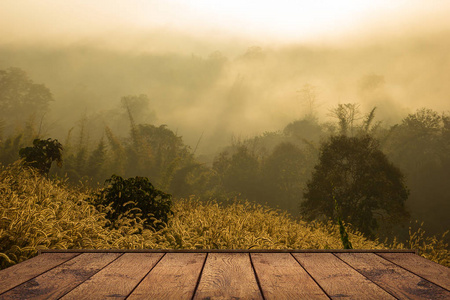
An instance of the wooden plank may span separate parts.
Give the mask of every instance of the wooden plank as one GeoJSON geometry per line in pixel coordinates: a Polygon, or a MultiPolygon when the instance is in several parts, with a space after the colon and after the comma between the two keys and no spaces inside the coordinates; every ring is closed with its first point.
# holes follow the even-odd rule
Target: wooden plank
{"type": "Polygon", "coordinates": [[[418,255],[403,253],[405,254],[391,253],[384,253],[378,255],[406,269],[415,274],[448,290],[450,290],[450,268],[440,265],[434,262],[424,258],[418,255]]]}
{"type": "MultiPolygon", "coordinates": [[[[385,291],[339,259],[331,253],[294,253],[293,255],[297,260],[322,288],[331,299],[340,299],[344,297],[349,297],[355,299],[396,299],[385,291]]],[[[355,255],[353,253],[348,255],[355,255]]]]}
{"type": "Polygon", "coordinates": [[[314,281],[310,276],[289,253],[252,253],[250,256],[258,278],[265,299],[329,299],[324,292],[314,281]]]}
{"type": "Polygon", "coordinates": [[[87,279],[122,254],[116,253],[84,253],[52,269],[45,273],[28,281],[1,295],[1,299],[58,299],[72,289],[87,279]]]}
{"type": "Polygon", "coordinates": [[[355,253],[351,254],[345,253],[340,253],[335,255],[337,256],[346,262],[365,276],[398,298],[417,299],[450,299],[450,293],[444,289],[398,266],[375,254],[365,253],[355,253]]]}
{"type": "Polygon", "coordinates": [[[60,299],[104,299],[108,298],[121,299],[125,299],[139,283],[158,262],[164,254],[160,253],[126,253],[117,259],[90,278],[78,286],[60,299]]]}
{"type": "Polygon", "coordinates": [[[250,259],[249,254],[245,253],[212,253],[208,254],[198,287],[193,299],[263,299],[257,283],[250,259]]]}
{"type": "Polygon", "coordinates": [[[142,281],[127,299],[192,299],[196,285],[206,258],[206,254],[198,253],[167,253],[161,260],[142,281]]]}
{"type": "Polygon", "coordinates": [[[54,254],[46,254],[40,255],[0,271],[0,294],[5,292],[10,289],[19,285],[51,269],[60,264],[61,264],[78,255],[78,253],[56,253],[54,254]]]}

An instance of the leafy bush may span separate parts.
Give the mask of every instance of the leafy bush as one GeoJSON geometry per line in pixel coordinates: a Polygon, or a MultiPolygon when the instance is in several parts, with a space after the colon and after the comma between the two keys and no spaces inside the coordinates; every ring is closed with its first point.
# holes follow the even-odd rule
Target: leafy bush
{"type": "Polygon", "coordinates": [[[27,147],[20,149],[19,154],[21,158],[23,158],[26,164],[38,170],[42,175],[48,175],[53,161],[56,161],[59,167],[63,166],[62,165],[62,145],[56,140],[48,139],[47,140],[35,139],[33,142],[33,147],[27,147]]]}
{"type": "Polygon", "coordinates": [[[171,208],[172,204],[171,195],[163,192],[155,188],[151,183],[148,178],[137,176],[133,178],[125,179],[116,175],[112,175],[110,179],[106,180],[108,186],[97,193],[92,201],[97,204],[106,207],[106,216],[112,223],[113,227],[118,228],[119,224],[116,222],[123,217],[134,220],[143,219],[144,227],[148,228],[161,229],[168,221],[169,217],[172,213],[171,208]]]}

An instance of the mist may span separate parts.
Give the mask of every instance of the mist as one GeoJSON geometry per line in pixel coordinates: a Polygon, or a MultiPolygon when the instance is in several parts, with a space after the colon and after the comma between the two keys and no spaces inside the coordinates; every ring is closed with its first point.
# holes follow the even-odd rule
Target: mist
{"type": "Polygon", "coordinates": [[[147,112],[139,111],[138,121],[153,124],[164,124],[181,135],[186,143],[193,147],[200,141],[197,154],[213,152],[228,144],[233,137],[248,137],[268,131],[279,130],[289,123],[307,114],[311,108],[302,95],[301,90],[306,85],[312,86],[315,96],[314,111],[322,118],[327,118],[330,109],[339,103],[359,103],[365,111],[377,106],[377,117],[388,125],[398,121],[407,114],[423,106],[442,112],[450,108],[449,96],[450,64],[448,31],[437,31],[424,36],[411,34],[400,38],[381,40],[376,43],[352,43],[348,46],[301,44],[267,47],[251,44],[245,47],[238,43],[213,50],[209,54],[141,51],[124,51],[119,49],[102,47],[91,40],[63,47],[56,45],[0,45],[0,69],[19,67],[26,71],[32,80],[46,85],[53,93],[55,100],[51,105],[51,114],[45,116],[48,134],[62,138],[77,121],[83,118],[99,120],[103,117],[105,123],[99,125],[98,133],[105,124],[126,131],[127,124],[117,124],[107,115],[120,108],[120,99],[125,96],[146,94],[149,99],[147,112]]]}

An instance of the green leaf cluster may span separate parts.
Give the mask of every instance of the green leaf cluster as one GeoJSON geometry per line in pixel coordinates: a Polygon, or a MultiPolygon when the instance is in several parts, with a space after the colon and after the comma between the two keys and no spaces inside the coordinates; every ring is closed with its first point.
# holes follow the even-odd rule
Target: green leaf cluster
{"type": "Polygon", "coordinates": [[[112,175],[110,179],[106,180],[107,186],[99,191],[93,199],[93,202],[107,208],[106,217],[117,227],[116,222],[124,216],[130,219],[134,219],[139,218],[143,220],[143,224],[147,228],[161,229],[167,223],[172,212],[171,208],[172,204],[171,195],[156,189],[151,183],[148,178],[137,176],[133,178],[125,179],[116,175],[112,175]]]}
{"type": "Polygon", "coordinates": [[[35,139],[33,142],[33,147],[27,147],[20,149],[19,154],[21,158],[23,158],[26,164],[38,170],[41,174],[48,175],[53,161],[56,161],[59,167],[63,166],[62,165],[62,145],[56,140],[48,139],[47,140],[35,139]]]}

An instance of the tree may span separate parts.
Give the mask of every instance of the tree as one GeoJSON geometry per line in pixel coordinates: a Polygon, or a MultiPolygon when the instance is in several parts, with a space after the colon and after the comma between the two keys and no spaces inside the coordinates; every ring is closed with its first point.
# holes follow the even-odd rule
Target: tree
{"type": "Polygon", "coordinates": [[[309,220],[322,217],[333,218],[337,215],[336,204],[340,207],[341,220],[351,224],[369,237],[373,237],[374,232],[379,226],[381,220],[385,225],[398,223],[407,219],[409,215],[405,208],[405,202],[408,197],[409,192],[404,183],[404,177],[400,170],[389,161],[384,153],[379,150],[379,145],[377,141],[368,135],[363,135],[355,137],[348,137],[344,135],[332,137],[322,145],[319,157],[319,162],[315,167],[311,179],[308,183],[304,196],[305,200],[301,205],[301,212],[309,220]]]}
{"type": "Polygon", "coordinates": [[[46,111],[50,102],[53,101],[53,97],[49,89],[45,85],[34,83],[27,75],[24,71],[18,68],[10,68],[6,70],[0,70],[0,118],[6,120],[23,119],[23,117],[35,113],[42,113],[46,111]]]}
{"type": "Polygon", "coordinates": [[[315,118],[316,114],[317,91],[316,87],[308,83],[303,85],[301,89],[297,91],[298,95],[299,95],[302,106],[307,106],[308,110],[305,116],[307,118],[315,118]]]}
{"type": "MultiPolygon", "coordinates": [[[[297,204],[301,198],[301,192],[306,182],[306,172],[308,171],[306,157],[302,150],[293,144],[284,142],[276,146],[271,155],[266,158],[264,162],[262,175],[262,186],[268,191],[265,193],[271,196],[281,208],[291,211],[298,208],[297,204]]],[[[294,212],[298,214],[298,210],[294,212]]]]}
{"type": "MultiPolygon", "coordinates": [[[[353,103],[348,103],[344,104],[339,104],[334,108],[330,110],[330,116],[338,119],[339,134],[343,135],[347,135],[354,136],[362,134],[375,134],[379,127],[382,122],[376,122],[374,123],[376,107],[373,107],[371,111],[367,114],[363,116],[359,109],[359,104],[353,103]]],[[[335,132],[335,128],[332,128],[332,131],[335,132]]]]}
{"type": "Polygon", "coordinates": [[[422,108],[404,118],[401,124],[391,127],[390,136],[385,146],[392,158],[400,163],[402,167],[410,169],[413,165],[419,173],[422,166],[431,165],[440,165],[444,157],[448,155],[444,140],[445,126],[445,115],[441,115],[433,110],[422,108]]]}
{"type": "Polygon", "coordinates": [[[350,134],[353,135],[356,127],[356,122],[362,119],[359,109],[359,104],[353,103],[348,103],[344,104],[338,104],[338,106],[330,111],[330,115],[338,119],[339,123],[340,134],[345,135],[350,131],[350,134]]]}
{"type": "Polygon", "coordinates": [[[259,178],[259,171],[260,167],[258,159],[254,153],[248,149],[246,145],[242,145],[233,150],[236,152],[229,157],[228,153],[222,153],[216,158],[213,164],[213,168],[221,179],[223,187],[228,194],[232,195],[240,194],[250,200],[257,199],[260,193],[259,178]]]}
{"type": "Polygon", "coordinates": [[[62,165],[62,145],[56,140],[48,139],[47,140],[35,139],[33,142],[33,147],[27,147],[20,149],[19,153],[20,157],[24,159],[25,163],[30,166],[37,169],[40,173],[44,175],[48,175],[53,161],[56,161],[59,167],[63,166],[62,165]]]}
{"type": "Polygon", "coordinates": [[[285,127],[283,131],[286,136],[291,136],[307,144],[318,143],[322,134],[323,134],[323,129],[316,118],[311,115],[303,118],[290,123],[285,127]]]}
{"type": "Polygon", "coordinates": [[[425,222],[426,229],[431,232],[438,233],[445,231],[450,227],[450,220],[447,215],[450,208],[450,154],[449,115],[440,113],[426,108],[422,108],[405,117],[400,124],[393,126],[383,144],[383,149],[390,159],[404,171],[408,184],[411,188],[411,193],[408,202],[412,217],[425,222]]]}
{"type": "Polygon", "coordinates": [[[86,170],[86,174],[93,179],[99,181],[102,179],[102,175],[104,174],[105,169],[104,165],[106,160],[106,145],[103,139],[103,137],[98,144],[95,150],[91,152],[90,156],[89,156],[87,165],[86,170]]]}

